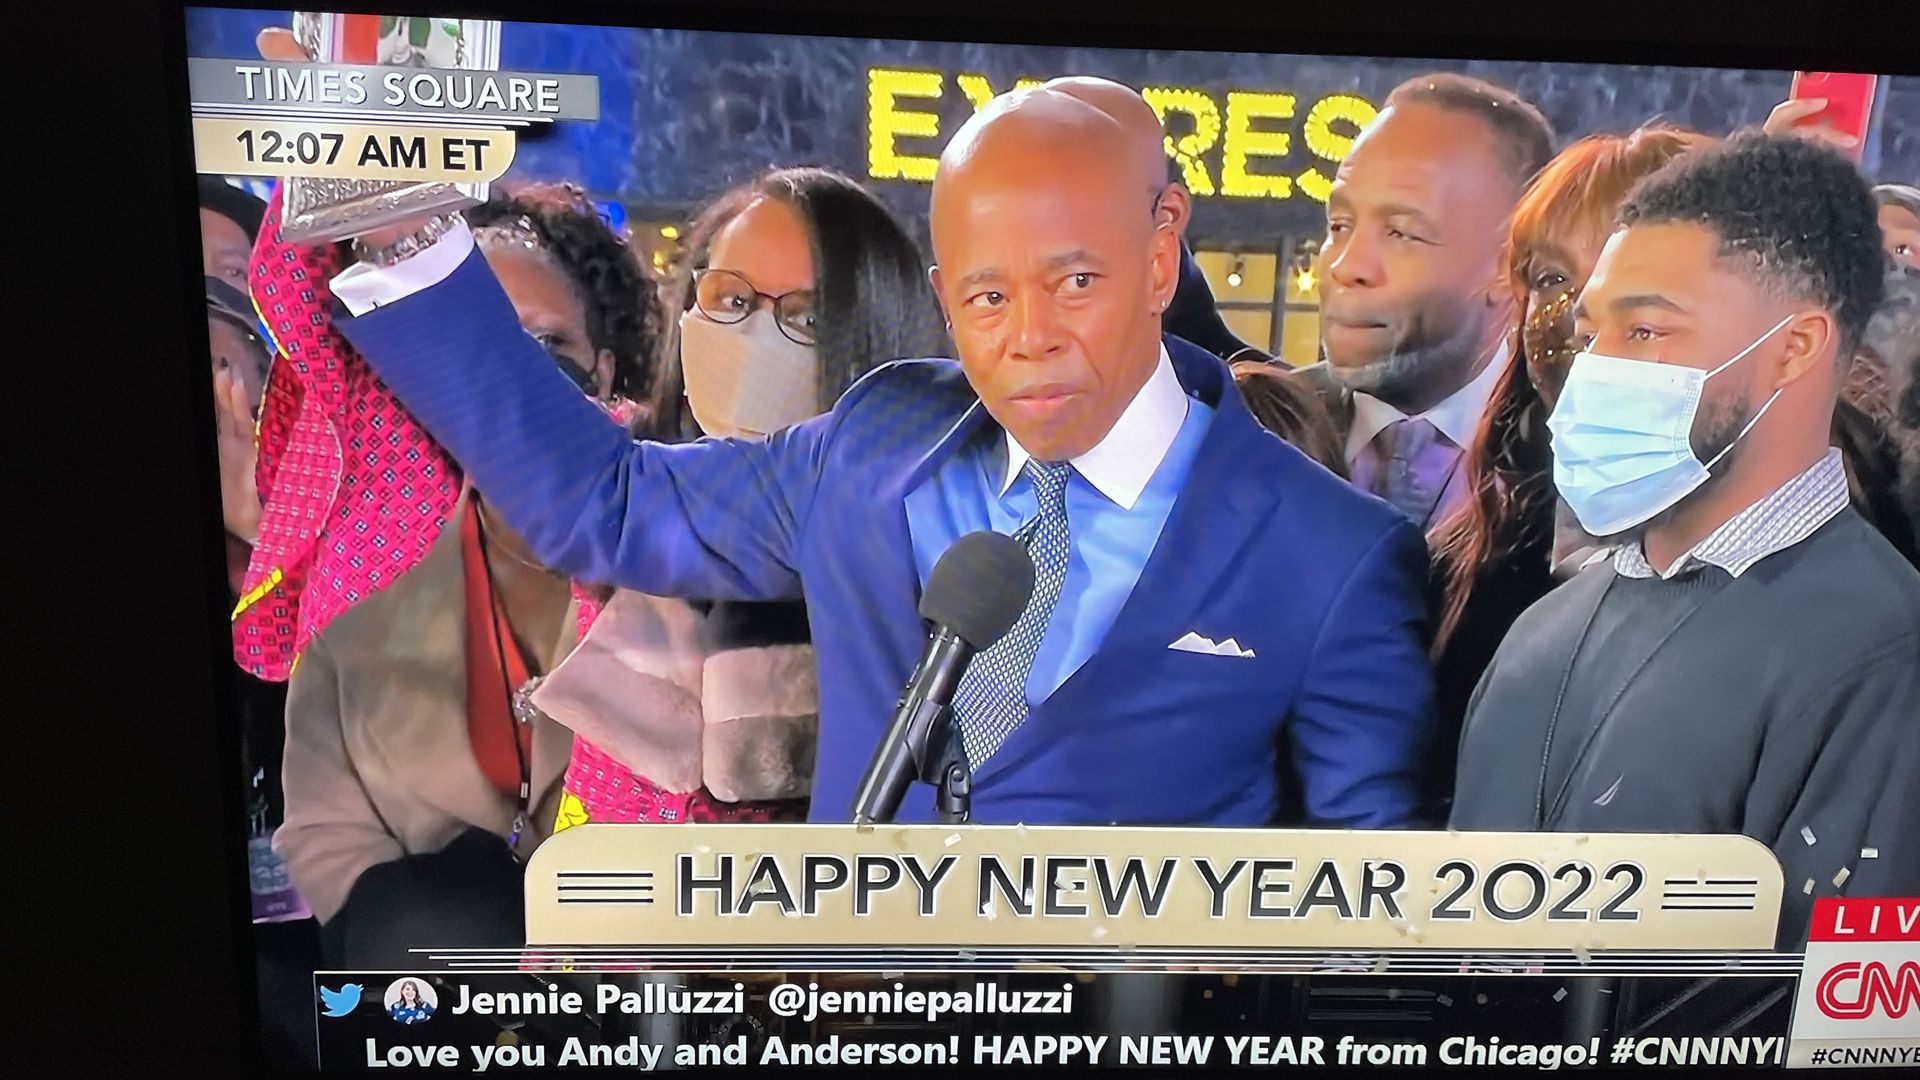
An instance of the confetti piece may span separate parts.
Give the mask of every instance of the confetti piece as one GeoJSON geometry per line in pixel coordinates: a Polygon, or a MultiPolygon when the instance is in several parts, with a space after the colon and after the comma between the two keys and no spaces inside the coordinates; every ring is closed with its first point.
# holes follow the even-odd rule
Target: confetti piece
{"type": "Polygon", "coordinates": [[[1842,886],[1850,875],[1850,868],[1842,867],[1836,874],[1833,879],[1833,884],[1836,888],[1842,886]]]}
{"type": "Polygon", "coordinates": [[[1105,926],[1095,926],[1092,931],[1092,937],[1096,940],[1103,938],[1109,933],[1105,926]]]}
{"type": "Polygon", "coordinates": [[[1477,993],[1475,997],[1476,1004],[1485,1005],[1488,1001],[1488,996],[1484,993],[1477,993]]]}
{"type": "Polygon", "coordinates": [[[1563,1001],[1568,994],[1568,992],[1564,986],[1556,990],[1553,999],[1557,1002],[1563,1001]]]}
{"type": "Polygon", "coordinates": [[[893,979],[902,977],[905,973],[901,971],[883,971],[880,976],[884,979],[893,979]]]}
{"type": "Polygon", "coordinates": [[[960,834],[955,833],[948,836],[945,840],[945,846],[950,847],[960,842],[961,838],[960,834]]]}
{"type": "Polygon", "coordinates": [[[1811,895],[1815,887],[1815,880],[1811,877],[1806,880],[1803,886],[1803,894],[1811,895]]]}
{"type": "Polygon", "coordinates": [[[1376,973],[1380,973],[1385,972],[1388,968],[1389,962],[1387,957],[1383,955],[1377,959],[1372,969],[1376,973]]]}
{"type": "Polygon", "coordinates": [[[1816,842],[1815,835],[1809,827],[1803,825],[1799,833],[1807,846],[1813,846],[1816,842]]]}
{"type": "Polygon", "coordinates": [[[1436,1002],[1444,1007],[1449,1007],[1453,1004],[1453,1000],[1448,995],[1440,994],[1436,996],[1436,1002]]]}
{"type": "Polygon", "coordinates": [[[1239,973],[1235,972],[1230,972],[1221,974],[1221,980],[1224,986],[1231,988],[1237,985],[1239,978],[1239,973]]]}
{"type": "Polygon", "coordinates": [[[1877,847],[1866,847],[1861,850],[1860,858],[1865,859],[1876,859],[1880,856],[1877,847]]]}
{"type": "Polygon", "coordinates": [[[696,852],[703,855],[709,853],[713,850],[710,845],[702,844],[696,846],[696,852]]]}
{"type": "Polygon", "coordinates": [[[1213,998],[1213,990],[1208,989],[1203,991],[1203,999],[1210,1000],[1213,998]]]}
{"type": "Polygon", "coordinates": [[[1584,965],[1590,963],[1591,957],[1587,948],[1579,944],[1575,944],[1572,950],[1580,963],[1584,965]]]}

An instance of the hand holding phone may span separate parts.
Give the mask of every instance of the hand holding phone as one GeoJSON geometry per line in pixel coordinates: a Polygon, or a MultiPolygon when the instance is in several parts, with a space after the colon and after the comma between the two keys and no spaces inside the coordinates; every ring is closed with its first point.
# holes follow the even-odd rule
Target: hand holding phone
{"type": "Polygon", "coordinates": [[[1878,77],[1868,74],[1813,72],[1796,72],[1788,99],[1774,108],[1763,128],[1770,134],[1795,134],[1814,138],[1830,145],[1858,162],[1863,152],[1878,77]]]}

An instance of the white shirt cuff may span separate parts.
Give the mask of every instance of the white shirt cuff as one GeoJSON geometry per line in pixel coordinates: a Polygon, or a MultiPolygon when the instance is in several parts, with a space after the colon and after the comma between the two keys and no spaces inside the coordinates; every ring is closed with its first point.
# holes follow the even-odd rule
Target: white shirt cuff
{"type": "Polygon", "coordinates": [[[472,232],[464,222],[454,222],[439,238],[422,250],[390,266],[358,263],[335,276],[330,285],[333,294],[353,316],[359,316],[378,307],[396,302],[441,282],[453,273],[475,247],[472,232]]]}

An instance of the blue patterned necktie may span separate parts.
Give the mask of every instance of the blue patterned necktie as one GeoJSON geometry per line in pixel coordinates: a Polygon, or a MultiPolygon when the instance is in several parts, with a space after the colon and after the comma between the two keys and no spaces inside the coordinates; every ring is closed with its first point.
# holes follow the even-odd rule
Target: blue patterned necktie
{"type": "Polygon", "coordinates": [[[1035,590],[1017,622],[997,643],[975,657],[964,674],[955,695],[953,707],[970,767],[977,771],[1028,714],[1026,683],[1034,660],[1061,591],[1068,563],[1069,536],[1064,495],[1072,467],[1065,463],[1045,463],[1030,458],[1025,469],[1034,486],[1039,510],[1013,536],[1025,543],[1035,565],[1035,590]]]}

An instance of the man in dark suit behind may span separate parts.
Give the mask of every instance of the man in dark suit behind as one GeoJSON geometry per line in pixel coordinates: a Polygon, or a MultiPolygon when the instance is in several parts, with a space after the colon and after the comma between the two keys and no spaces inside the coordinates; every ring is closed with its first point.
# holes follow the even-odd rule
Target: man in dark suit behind
{"type": "MultiPolygon", "coordinates": [[[[1468,77],[1435,73],[1398,86],[1339,167],[1327,206],[1328,232],[1321,253],[1321,327],[1325,361],[1294,373],[1316,389],[1332,414],[1353,483],[1386,499],[1428,533],[1468,499],[1464,457],[1509,360],[1508,340],[1513,314],[1502,253],[1510,214],[1531,177],[1552,155],[1552,133],[1539,111],[1508,91],[1468,77]]],[[[1442,804],[1451,795],[1456,737],[1466,701],[1511,618],[1550,584],[1544,556],[1526,550],[1494,553],[1480,569],[1475,603],[1434,661],[1440,731],[1427,779],[1431,799],[1442,804]]],[[[1435,572],[1428,588],[1435,609],[1444,601],[1444,575],[1435,572]]]]}
{"type": "Polygon", "coordinates": [[[1461,75],[1435,74],[1409,80],[1391,92],[1385,108],[1363,131],[1338,169],[1327,206],[1328,231],[1320,256],[1321,330],[1325,361],[1299,371],[1321,394],[1345,440],[1345,456],[1355,485],[1384,497],[1425,531],[1465,496],[1459,461],[1504,366],[1512,312],[1501,257],[1508,216],[1529,179],[1552,155],[1552,132],[1538,110],[1508,91],[1461,75]]]}

